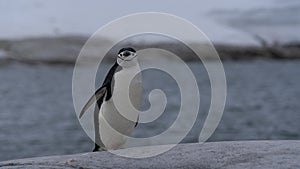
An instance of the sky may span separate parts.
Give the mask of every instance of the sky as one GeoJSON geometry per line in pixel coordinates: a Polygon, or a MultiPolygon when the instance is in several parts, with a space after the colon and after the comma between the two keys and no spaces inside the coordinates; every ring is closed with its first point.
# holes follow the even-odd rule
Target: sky
{"type": "MultiPolygon", "coordinates": [[[[268,39],[274,40],[278,39],[286,41],[293,40],[295,32],[299,28],[299,24],[287,27],[281,25],[277,27],[273,25],[274,31],[270,34],[268,26],[259,26],[253,25],[242,27],[250,23],[243,23],[244,18],[248,18],[247,12],[254,16],[254,20],[266,17],[266,21],[270,18],[276,18],[276,9],[288,9],[282,12],[290,11],[291,6],[299,5],[298,1],[292,0],[287,1],[273,0],[184,0],[180,0],[176,1],[172,0],[153,0],[149,1],[133,0],[112,0],[108,1],[96,0],[52,0],[48,1],[42,0],[0,0],[0,19],[1,23],[0,30],[0,39],[21,38],[43,36],[58,36],[74,34],[79,35],[90,35],[107,23],[120,17],[134,13],[141,12],[161,12],[173,14],[188,20],[194,24],[199,28],[214,42],[242,44],[253,44],[257,43],[252,34],[261,34],[268,39]],[[293,33],[288,35],[279,33],[286,30],[293,33]]],[[[287,15],[293,17],[293,13],[287,15]]],[[[300,39],[297,35],[296,40],[300,39]]],[[[299,19],[295,16],[297,21],[299,19]]]]}

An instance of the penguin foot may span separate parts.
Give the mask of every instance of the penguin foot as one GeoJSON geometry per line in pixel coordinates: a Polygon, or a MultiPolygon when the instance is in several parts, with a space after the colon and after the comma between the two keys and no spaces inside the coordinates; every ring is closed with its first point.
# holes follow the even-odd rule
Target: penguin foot
{"type": "Polygon", "coordinates": [[[98,148],[100,149],[95,148],[91,151],[94,152],[107,151],[105,148],[98,148]]]}
{"type": "Polygon", "coordinates": [[[100,150],[99,149],[95,147],[92,151],[92,152],[96,152],[100,150]]]}
{"type": "Polygon", "coordinates": [[[95,152],[99,151],[100,146],[99,145],[95,143],[95,145],[93,146],[95,146],[93,150],[91,151],[93,152],[95,152]]]}
{"type": "Polygon", "coordinates": [[[93,150],[91,151],[94,152],[102,151],[106,151],[108,150],[104,147],[101,147],[96,144],[95,145],[95,146],[93,150]]]}

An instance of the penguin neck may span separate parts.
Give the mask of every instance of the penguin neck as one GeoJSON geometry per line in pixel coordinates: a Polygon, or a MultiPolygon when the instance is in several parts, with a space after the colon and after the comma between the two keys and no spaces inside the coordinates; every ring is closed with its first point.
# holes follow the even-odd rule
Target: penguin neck
{"type": "Polygon", "coordinates": [[[132,60],[128,61],[124,61],[119,65],[124,69],[126,69],[138,66],[138,62],[137,58],[133,58],[132,60]]]}

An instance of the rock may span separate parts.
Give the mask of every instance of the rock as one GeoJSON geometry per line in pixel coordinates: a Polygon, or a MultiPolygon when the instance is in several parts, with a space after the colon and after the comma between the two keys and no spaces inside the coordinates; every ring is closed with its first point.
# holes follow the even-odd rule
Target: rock
{"type": "MultiPolygon", "coordinates": [[[[9,60],[13,60],[30,63],[62,64],[74,64],[80,52],[88,37],[84,36],[65,36],[61,37],[44,37],[30,38],[18,40],[0,40],[0,50],[5,51],[5,59],[9,60]]],[[[300,59],[300,46],[298,42],[291,44],[282,44],[262,46],[241,46],[226,44],[214,44],[214,46],[222,60],[227,60],[231,59],[236,60],[244,59],[245,60],[261,58],[266,59],[300,59]]],[[[150,36],[148,42],[143,39],[136,39],[119,42],[108,54],[107,61],[111,62],[114,61],[115,55],[122,46],[131,46],[138,50],[148,48],[158,48],[167,49],[179,56],[186,61],[193,61],[199,59],[194,53],[185,46],[172,41],[151,41],[150,36]]],[[[99,53],[105,44],[114,43],[110,40],[104,38],[89,45],[86,49],[85,57],[88,62],[93,62],[99,58],[99,53]]],[[[215,59],[215,56],[210,56],[203,50],[203,57],[206,59],[211,60],[215,59]]],[[[201,48],[206,49],[205,44],[198,44],[201,48]]],[[[0,60],[2,55],[0,51],[0,60]]]]}
{"type": "Polygon", "coordinates": [[[2,49],[0,49],[0,60],[5,59],[9,58],[8,57],[8,55],[7,51],[6,51],[2,49]]]}
{"type": "Polygon", "coordinates": [[[77,37],[73,37],[41,38],[36,38],[19,40],[11,41],[9,48],[10,56],[14,59],[20,61],[38,63],[51,63],[56,64],[54,63],[74,64],[75,61],[81,49],[85,42],[86,38],[84,37],[77,37]]]}
{"type": "MultiPolygon", "coordinates": [[[[234,141],[232,142],[212,142],[201,144],[197,143],[187,144],[180,144],[171,150],[158,156],[142,159],[133,159],[121,157],[107,152],[88,153],[71,155],[55,156],[32,158],[0,162],[0,168],[8,168],[12,169],[21,168],[75,168],[129,168],[228,168],[232,169],[237,168],[274,168],[300,168],[300,141],[234,141]]],[[[163,148],[164,144],[163,146],[139,147],[117,150],[115,151],[129,152],[134,154],[144,152],[146,149],[151,151],[157,149],[163,148]]]]}

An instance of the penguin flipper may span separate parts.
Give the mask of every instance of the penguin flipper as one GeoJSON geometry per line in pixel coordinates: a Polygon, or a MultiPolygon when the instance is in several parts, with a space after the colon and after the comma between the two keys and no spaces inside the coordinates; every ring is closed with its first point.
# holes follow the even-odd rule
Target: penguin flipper
{"type": "Polygon", "coordinates": [[[91,97],[84,106],[80,113],[79,118],[81,118],[86,111],[94,102],[98,100],[102,97],[103,97],[107,90],[106,86],[103,86],[97,90],[94,95],[91,96],[91,97]]]}
{"type": "Polygon", "coordinates": [[[135,124],[134,128],[137,127],[139,119],[139,115],[135,124]]]}
{"type": "Polygon", "coordinates": [[[136,128],[138,124],[138,122],[136,122],[134,128],[136,128]]]}

